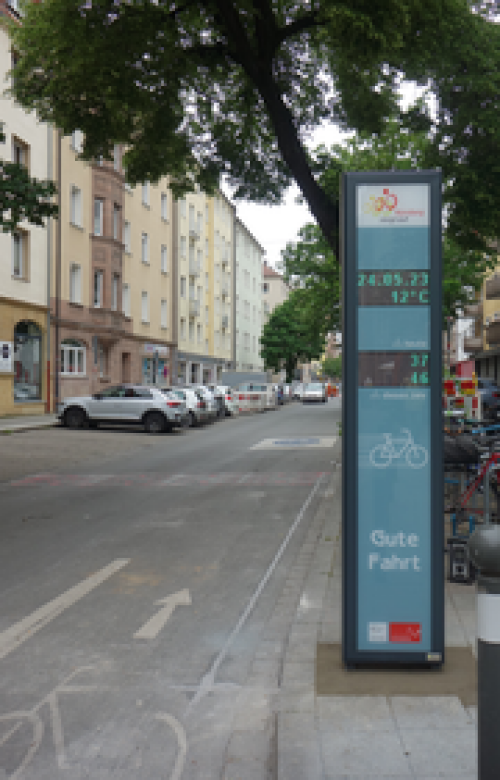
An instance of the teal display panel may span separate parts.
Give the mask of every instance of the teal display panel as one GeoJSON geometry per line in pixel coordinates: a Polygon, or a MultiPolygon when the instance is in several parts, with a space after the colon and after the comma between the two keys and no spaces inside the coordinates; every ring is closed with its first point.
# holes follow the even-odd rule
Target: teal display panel
{"type": "Polygon", "coordinates": [[[444,603],[441,414],[441,186],[438,172],[345,174],[342,185],[343,334],[344,365],[343,420],[343,586],[343,655],[346,666],[356,666],[364,663],[441,665],[444,657],[444,603]]]}

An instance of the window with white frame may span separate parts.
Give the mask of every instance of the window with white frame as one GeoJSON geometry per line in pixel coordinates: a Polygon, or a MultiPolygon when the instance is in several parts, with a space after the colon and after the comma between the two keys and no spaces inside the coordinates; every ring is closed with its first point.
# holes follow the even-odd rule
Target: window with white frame
{"type": "Polygon", "coordinates": [[[148,234],[143,232],[141,239],[141,256],[143,264],[149,264],[149,239],[148,234]]]}
{"type": "Polygon", "coordinates": [[[209,222],[209,207],[207,203],[205,206],[205,221],[207,225],[209,222]]]}
{"type": "Polygon", "coordinates": [[[197,343],[200,344],[202,343],[202,327],[199,323],[197,326],[197,343]]]}
{"type": "Polygon", "coordinates": [[[190,320],[189,323],[189,341],[194,341],[194,320],[190,320]]]}
{"type": "Polygon", "coordinates": [[[111,307],[113,311],[118,311],[119,295],[119,281],[120,277],[115,273],[112,278],[112,298],[111,307]]]}
{"type": "Polygon", "coordinates": [[[97,198],[94,201],[94,236],[103,236],[104,207],[104,200],[97,198]]]}
{"type": "Polygon", "coordinates": [[[182,276],[180,278],[180,294],[182,298],[186,298],[186,277],[182,276]]]}
{"type": "Polygon", "coordinates": [[[209,350],[209,340],[207,339],[205,339],[205,354],[207,354],[208,356],[209,350]]]}
{"type": "Polygon", "coordinates": [[[62,375],[71,376],[81,376],[86,374],[86,346],[77,340],[67,339],[61,342],[60,353],[60,359],[61,363],[60,368],[62,375]]]}
{"type": "Polygon", "coordinates": [[[17,230],[12,235],[12,276],[17,279],[26,280],[28,277],[28,235],[25,231],[17,230]]]}
{"type": "Polygon", "coordinates": [[[203,261],[203,255],[202,250],[197,250],[197,261],[198,269],[200,270],[202,269],[203,261]]]}
{"type": "Polygon", "coordinates": [[[161,197],[161,216],[162,220],[167,221],[168,219],[168,205],[167,194],[162,192],[161,197]]]}
{"type": "Polygon", "coordinates": [[[167,300],[162,298],[161,303],[161,328],[163,329],[167,329],[168,325],[168,321],[167,317],[168,313],[167,308],[167,300]]]}
{"type": "Polygon", "coordinates": [[[203,216],[201,212],[197,212],[197,229],[199,234],[201,234],[203,229],[203,216]]]}
{"type": "Polygon", "coordinates": [[[70,267],[70,302],[76,304],[81,304],[81,266],[78,264],[72,263],[70,267]]]}
{"type": "Polygon", "coordinates": [[[130,288],[129,284],[125,283],[122,286],[122,311],[125,316],[130,317],[131,306],[130,297],[130,288]]]}
{"type": "Polygon", "coordinates": [[[217,349],[220,348],[220,331],[216,331],[215,334],[215,345],[217,349]]]}
{"type": "Polygon", "coordinates": [[[70,194],[70,214],[71,224],[78,227],[82,227],[82,194],[81,189],[72,184],[70,194]]]}
{"type": "Polygon", "coordinates": [[[197,291],[197,297],[200,302],[202,300],[203,288],[200,286],[198,286],[197,291]]]}
{"type": "Polygon", "coordinates": [[[103,271],[96,271],[94,274],[94,308],[103,308],[104,284],[104,275],[103,271]]]}
{"type": "Polygon", "coordinates": [[[116,144],[114,146],[113,154],[114,166],[114,170],[118,172],[120,171],[121,163],[121,150],[120,145],[116,144]]]}
{"type": "Polygon", "coordinates": [[[194,231],[195,227],[195,210],[194,205],[189,205],[189,229],[194,231]]]}
{"type": "Polygon", "coordinates": [[[181,218],[185,218],[186,216],[186,202],[185,198],[182,198],[180,201],[180,214],[181,218]]]}
{"type": "Polygon", "coordinates": [[[167,273],[168,269],[168,265],[167,246],[162,244],[161,249],[161,272],[163,273],[167,273]]]}
{"type": "Polygon", "coordinates": [[[113,213],[113,236],[114,240],[118,241],[120,233],[120,214],[121,208],[115,203],[113,213]]]}
{"type": "Polygon", "coordinates": [[[142,204],[149,207],[150,203],[150,186],[149,181],[147,181],[142,184],[142,204]]]}
{"type": "Polygon", "coordinates": [[[190,300],[194,300],[195,298],[195,288],[194,281],[191,279],[189,283],[189,296],[190,300]]]}
{"type": "Polygon", "coordinates": [[[205,272],[205,291],[208,292],[209,290],[209,273],[207,272],[205,272]]]}
{"type": "Polygon", "coordinates": [[[130,221],[124,220],[123,237],[123,241],[126,253],[129,254],[131,253],[131,225],[130,221]]]}
{"type": "Polygon", "coordinates": [[[143,291],[141,297],[141,315],[142,323],[147,324],[149,323],[149,299],[148,292],[143,291]]]}
{"type": "Polygon", "coordinates": [[[205,308],[205,324],[209,325],[209,308],[207,305],[205,308]]]}
{"type": "Polygon", "coordinates": [[[186,258],[186,238],[185,236],[181,236],[180,241],[180,253],[182,258],[186,258]]]}
{"type": "Polygon", "coordinates": [[[29,167],[29,146],[16,137],[12,135],[12,162],[23,166],[27,168],[29,167]]]}
{"type": "Polygon", "coordinates": [[[181,318],[180,323],[180,336],[182,340],[186,340],[186,322],[185,318],[181,318]]]}
{"type": "Polygon", "coordinates": [[[208,238],[206,239],[205,240],[205,257],[208,258],[209,254],[209,242],[208,238]]]}
{"type": "Polygon", "coordinates": [[[83,146],[83,134],[81,130],[77,129],[73,131],[71,138],[71,146],[72,150],[78,153],[81,153],[83,146]]]}

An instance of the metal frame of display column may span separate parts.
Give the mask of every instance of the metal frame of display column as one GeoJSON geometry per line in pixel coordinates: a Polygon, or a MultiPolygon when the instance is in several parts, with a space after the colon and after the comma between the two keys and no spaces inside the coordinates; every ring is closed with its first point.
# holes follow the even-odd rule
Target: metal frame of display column
{"type": "Polygon", "coordinates": [[[435,171],[413,172],[378,172],[343,174],[341,198],[341,244],[343,280],[343,659],[348,669],[367,664],[393,665],[441,665],[444,660],[444,562],[441,373],[442,369],[441,174],[435,171]],[[376,227],[360,236],[363,208],[376,227]],[[365,276],[371,286],[363,299],[358,290],[365,276]],[[371,268],[358,277],[360,252],[363,256],[362,268],[371,268]],[[406,431],[396,443],[397,429],[406,431]],[[409,375],[409,365],[421,366],[409,375]],[[425,235],[413,225],[427,228],[425,235]],[[416,201],[428,204],[414,207],[416,201]]]}

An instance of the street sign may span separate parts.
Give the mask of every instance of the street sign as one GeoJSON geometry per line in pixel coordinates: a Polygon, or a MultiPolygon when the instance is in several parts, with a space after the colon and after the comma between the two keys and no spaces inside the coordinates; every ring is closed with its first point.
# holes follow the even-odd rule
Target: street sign
{"type": "Polygon", "coordinates": [[[344,174],[342,184],[343,343],[344,363],[343,422],[343,655],[346,666],[369,664],[441,664],[444,658],[443,483],[441,444],[442,428],[441,405],[441,173],[425,172],[379,172],[344,174]]]}

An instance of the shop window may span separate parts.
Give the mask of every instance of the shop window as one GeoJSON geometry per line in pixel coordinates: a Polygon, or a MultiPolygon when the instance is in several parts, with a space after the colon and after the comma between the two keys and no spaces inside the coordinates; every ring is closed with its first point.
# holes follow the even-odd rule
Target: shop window
{"type": "Polygon", "coordinates": [[[60,366],[61,374],[68,376],[83,376],[86,372],[86,346],[79,341],[67,339],[61,343],[60,366]]]}
{"type": "Polygon", "coordinates": [[[28,321],[21,321],[16,326],[14,332],[14,401],[20,401],[41,400],[41,330],[35,323],[28,321]]]}
{"type": "Polygon", "coordinates": [[[198,384],[199,380],[199,364],[195,363],[191,363],[191,383],[194,384],[198,384]]]}

